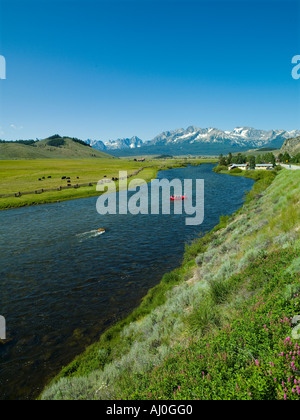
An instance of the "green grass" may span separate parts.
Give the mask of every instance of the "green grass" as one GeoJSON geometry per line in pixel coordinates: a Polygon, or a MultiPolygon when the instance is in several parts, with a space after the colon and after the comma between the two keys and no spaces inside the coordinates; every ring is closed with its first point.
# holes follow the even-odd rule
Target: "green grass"
{"type": "MultiPolygon", "coordinates": [[[[32,160],[0,160],[0,194],[7,194],[45,189],[56,189],[62,186],[67,186],[67,181],[61,179],[63,176],[70,177],[72,185],[90,183],[95,183],[106,176],[107,178],[118,177],[120,170],[127,171],[129,175],[142,168],[146,168],[136,176],[130,179],[131,182],[134,178],[142,179],[147,182],[155,178],[158,170],[185,165],[186,160],[148,160],[144,162],[134,162],[133,160],[117,159],[36,159],[32,160]]],[[[45,192],[41,194],[22,195],[21,197],[10,197],[0,198],[0,210],[31,205],[48,203],[92,196],[99,195],[94,184],[92,187],[81,187],[77,189],[71,188],[67,190],[49,192],[45,192]]],[[[195,164],[200,164],[203,160],[192,161],[195,164]]]]}
{"type": "Polygon", "coordinates": [[[224,289],[217,291],[223,299],[219,299],[213,305],[205,304],[193,314],[193,320],[188,319],[189,323],[197,321],[196,330],[202,329],[203,335],[201,340],[190,340],[190,345],[186,348],[178,347],[159,365],[146,375],[133,375],[130,379],[123,377],[119,396],[123,399],[156,399],[179,400],[183,399],[252,400],[300,399],[300,375],[297,371],[300,367],[299,346],[296,340],[290,338],[293,328],[291,320],[299,310],[300,298],[299,294],[300,290],[299,271],[296,276],[287,275],[286,270],[299,254],[299,249],[289,249],[276,251],[260,256],[242,273],[229,279],[231,287],[226,288],[226,296],[224,300],[224,289]],[[220,313],[224,315],[224,302],[228,310],[235,308],[234,315],[227,315],[226,324],[224,319],[222,328],[215,329],[221,322],[216,308],[218,304],[220,313]]]}

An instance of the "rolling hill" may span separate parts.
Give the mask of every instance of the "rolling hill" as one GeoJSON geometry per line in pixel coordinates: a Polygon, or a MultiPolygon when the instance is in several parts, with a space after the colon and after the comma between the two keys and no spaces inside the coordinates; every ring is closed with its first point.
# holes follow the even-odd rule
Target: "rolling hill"
{"type": "Polygon", "coordinates": [[[83,142],[66,137],[54,137],[39,141],[38,141],[30,145],[20,144],[22,143],[10,142],[0,143],[0,160],[23,159],[78,159],[113,158],[112,156],[106,153],[93,149],[87,145],[84,145],[83,142]]]}

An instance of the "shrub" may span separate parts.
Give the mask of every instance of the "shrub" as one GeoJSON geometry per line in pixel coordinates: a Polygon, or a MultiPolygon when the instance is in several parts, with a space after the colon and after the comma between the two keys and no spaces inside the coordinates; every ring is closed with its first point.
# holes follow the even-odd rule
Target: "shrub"
{"type": "Polygon", "coordinates": [[[189,333],[193,335],[199,334],[204,334],[211,330],[211,329],[219,324],[219,319],[217,311],[216,305],[212,302],[206,297],[199,302],[197,306],[194,307],[192,313],[186,317],[186,322],[189,333]]]}
{"type": "Polygon", "coordinates": [[[222,165],[218,165],[218,166],[213,168],[213,171],[217,173],[219,173],[223,171],[227,171],[228,170],[227,166],[222,165]]]}
{"type": "Polygon", "coordinates": [[[227,280],[215,279],[210,282],[210,291],[209,291],[212,302],[216,305],[223,303],[227,300],[229,294],[232,293],[232,286],[231,282],[227,280]]]}
{"type": "Polygon", "coordinates": [[[229,172],[232,174],[238,174],[244,172],[239,168],[234,168],[229,172]]]}
{"type": "Polygon", "coordinates": [[[276,165],[274,169],[278,172],[282,170],[284,168],[280,165],[276,165]]]}

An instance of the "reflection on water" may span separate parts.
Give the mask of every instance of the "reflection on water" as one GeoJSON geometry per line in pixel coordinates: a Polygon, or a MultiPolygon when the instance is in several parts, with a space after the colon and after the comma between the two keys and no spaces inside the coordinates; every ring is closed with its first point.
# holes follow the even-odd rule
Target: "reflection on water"
{"type": "Polygon", "coordinates": [[[114,215],[100,216],[96,211],[96,197],[40,206],[5,211],[0,213],[0,256],[0,314],[6,317],[8,342],[0,346],[0,399],[22,399],[36,397],[47,381],[89,345],[94,342],[107,327],[133,309],[148,290],[159,282],[163,274],[179,265],[184,251],[185,244],[203,232],[211,230],[218,222],[220,215],[233,213],[242,205],[244,192],[251,189],[254,181],[240,177],[232,177],[213,173],[211,164],[164,171],[157,175],[161,178],[201,178],[205,180],[205,218],[202,226],[185,226],[185,215],[114,215]],[[99,227],[107,229],[105,233],[97,232],[99,227]]]}

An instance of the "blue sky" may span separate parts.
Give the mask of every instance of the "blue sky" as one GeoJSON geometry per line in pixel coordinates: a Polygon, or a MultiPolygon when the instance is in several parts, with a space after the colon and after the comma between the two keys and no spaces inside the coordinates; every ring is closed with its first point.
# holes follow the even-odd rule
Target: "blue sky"
{"type": "Polygon", "coordinates": [[[7,63],[7,80],[0,80],[0,139],[43,138],[56,133],[79,137],[105,140],[136,135],[145,140],[150,139],[162,131],[195,125],[201,127],[214,127],[228,130],[240,125],[264,129],[282,128],[288,130],[300,128],[300,80],[292,80],[292,56],[300,54],[300,2],[284,0],[251,1],[247,0],[220,1],[124,0],[50,0],[0,0],[0,55],[5,56],[7,63]]]}

